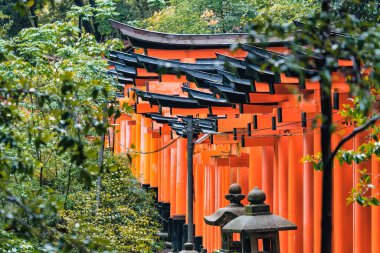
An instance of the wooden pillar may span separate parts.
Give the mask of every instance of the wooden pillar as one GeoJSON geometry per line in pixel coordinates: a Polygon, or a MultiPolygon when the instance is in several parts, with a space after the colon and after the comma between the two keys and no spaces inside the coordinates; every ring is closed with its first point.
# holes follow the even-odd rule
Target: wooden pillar
{"type": "MultiPolygon", "coordinates": [[[[248,194],[254,187],[250,188],[249,185],[249,168],[247,167],[237,167],[237,183],[241,186],[242,190],[242,194],[243,194],[247,196],[248,194]]],[[[244,205],[247,205],[248,203],[248,198],[246,198],[240,202],[244,205]]],[[[260,180],[256,180],[261,182],[261,177],[260,180]]],[[[260,172],[261,174],[261,170],[260,168],[260,172]]]]}
{"type": "MultiPolygon", "coordinates": [[[[283,217],[288,218],[288,163],[289,141],[289,137],[285,136],[279,137],[278,146],[278,166],[279,188],[279,215],[283,217]]],[[[281,252],[288,252],[288,232],[280,232],[280,242],[281,252]]]]}
{"type": "MultiPolygon", "coordinates": [[[[151,167],[150,160],[150,154],[144,154],[142,155],[144,163],[144,168],[143,179],[142,184],[147,185],[149,185],[150,181],[150,171],[151,167]]],[[[147,133],[145,133],[144,136],[144,152],[149,152],[150,150],[151,134],[147,133]]]]}
{"type": "MultiPolygon", "coordinates": [[[[380,207],[376,206],[372,206],[371,209],[371,239],[372,249],[371,253],[376,253],[380,252],[380,207]]],[[[376,156],[372,156],[372,181],[375,187],[375,188],[372,193],[373,196],[377,196],[379,199],[380,193],[380,181],[379,177],[375,178],[376,176],[380,175],[380,162],[376,156]]]]}
{"type": "MultiPolygon", "coordinates": [[[[205,165],[205,172],[204,185],[205,189],[204,208],[204,215],[209,215],[211,214],[210,209],[210,190],[211,192],[210,185],[210,173],[211,173],[209,165],[205,165]]],[[[210,250],[211,252],[211,233],[210,226],[205,224],[204,225],[203,230],[204,230],[203,234],[204,236],[205,242],[204,244],[209,253],[210,250]]]]}
{"type": "Polygon", "coordinates": [[[186,148],[187,140],[183,138],[179,138],[177,142],[177,168],[176,183],[177,181],[176,188],[176,214],[179,215],[185,215],[186,213],[186,197],[187,179],[186,181],[187,173],[187,160],[186,156],[187,156],[186,148]]]}
{"type": "MultiPolygon", "coordinates": [[[[160,158],[161,164],[161,201],[164,202],[165,202],[165,195],[164,191],[165,179],[165,157],[163,149],[160,153],[161,153],[161,160],[160,158]]],[[[165,141],[165,135],[163,135],[161,141],[161,146],[164,146],[166,142],[165,141]]]]}
{"type": "MultiPolygon", "coordinates": [[[[162,188],[163,176],[162,162],[163,152],[162,150],[158,152],[157,160],[157,164],[158,190],[158,202],[162,202],[162,193],[163,187],[162,188]]],[[[161,148],[162,146],[162,141],[163,137],[161,136],[162,137],[158,138],[158,148],[161,148]]]]}
{"type": "MultiPolygon", "coordinates": [[[[362,253],[371,252],[371,226],[370,228],[371,220],[371,208],[364,208],[355,202],[354,207],[354,253],[362,253]]],[[[368,173],[371,173],[371,158],[369,161],[354,165],[355,173],[355,184],[359,182],[360,175],[359,170],[366,169],[368,173]]],[[[357,150],[359,146],[365,142],[365,139],[368,132],[363,132],[355,136],[354,141],[354,150],[357,150]]],[[[379,241],[376,243],[380,243],[379,241]]]]}
{"type": "Polygon", "coordinates": [[[176,204],[177,206],[176,200],[177,174],[177,149],[174,145],[174,148],[170,148],[170,155],[171,161],[170,166],[171,164],[170,173],[170,196],[169,200],[170,204],[170,215],[172,216],[177,214],[176,211],[176,204]]]}
{"type": "MultiPolygon", "coordinates": [[[[221,203],[222,203],[223,194],[222,181],[222,174],[221,167],[220,167],[216,165],[215,168],[215,211],[222,207],[221,203]]],[[[214,243],[214,247],[215,249],[219,249],[219,247],[221,244],[221,234],[216,231],[220,228],[214,227],[215,239],[214,243]]],[[[216,160],[216,158],[213,159],[216,160]]]]}
{"type": "Polygon", "coordinates": [[[303,166],[300,161],[303,155],[302,146],[302,136],[299,135],[289,136],[289,151],[288,182],[288,219],[295,223],[297,226],[297,230],[293,230],[288,232],[288,252],[302,253],[303,243],[302,230],[303,232],[303,208],[302,210],[303,202],[303,195],[302,197],[303,183],[302,179],[303,171],[303,166]]]}
{"type": "Polygon", "coordinates": [[[132,126],[130,125],[130,121],[125,121],[126,127],[125,125],[126,130],[125,135],[125,143],[126,153],[127,151],[131,146],[133,141],[132,132],[132,126]]]}
{"type": "MultiPolygon", "coordinates": [[[[170,179],[171,161],[170,154],[171,156],[170,148],[167,148],[163,150],[163,162],[164,160],[163,169],[163,202],[169,202],[170,194],[170,179]]],[[[166,145],[171,141],[169,135],[165,135],[164,138],[164,145],[166,145]]]]}
{"type": "Polygon", "coordinates": [[[253,147],[249,148],[249,183],[248,187],[250,190],[257,186],[261,189],[262,187],[262,148],[260,147],[253,147]]]}
{"type": "Polygon", "coordinates": [[[273,187],[274,189],[273,180],[273,176],[274,154],[274,150],[272,146],[263,146],[262,149],[262,188],[264,192],[265,192],[267,197],[266,202],[268,204],[273,208],[273,187]]]}
{"type": "Polygon", "coordinates": [[[115,140],[114,147],[115,153],[118,154],[121,152],[121,145],[120,147],[121,140],[120,135],[121,127],[121,123],[122,121],[119,117],[116,121],[116,125],[114,129],[115,140]]]}
{"type": "MultiPolygon", "coordinates": [[[[215,166],[211,165],[209,166],[210,170],[210,174],[209,183],[210,187],[209,200],[209,206],[210,206],[208,215],[209,215],[215,212],[215,200],[216,196],[215,191],[216,186],[215,183],[215,166]]],[[[215,231],[214,227],[210,226],[211,234],[210,247],[210,252],[212,252],[216,249],[215,246],[215,231]]]]}
{"type": "MultiPolygon", "coordinates": [[[[314,171],[314,186],[313,184],[314,190],[314,225],[314,252],[321,252],[321,231],[322,209],[322,181],[323,173],[319,171],[314,171]]],[[[321,134],[319,133],[319,129],[315,129],[314,132],[314,152],[315,154],[319,152],[321,152],[321,140],[320,142],[321,134]]]]}
{"type": "MultiPolygon", "coordinates": [[[[134,143],[137,151],[141,151],[141,115],[137,114],[138,115],[135,115],[136,119],[135,132],[134,130],[135,141],[134,143]]],[[[139,178],[141,169],[141,155],[137,155],[134,160],[135,168],[135,177],[138,178],[139,178]]]]}
{"type": "MultiPolygon", "coordinates": [[[[158,164],[158,152],[157,152],[150,154],[150,187],[158,187],[158,168],[157,170],[158,164]]],[[[151,138],[150,149],[152,151],[154,151],[158,149],[158,138],[151,138]]]]}
{"type": "Polygon", "coordinates": [[[276,137],[274,146],[273,163],[273,211],[275,214],[279,214],[279,179],[278,160],[278,144],[279,138],[277,138],[276,137]]]}
{"type": "MultiPolygon", "coordinates": [[[[339,162],[336,158],[334,161],[333,180],[333,243],[334,253],[348,253],[353,252],[353,247],[352,243],[353,239],[353,205],[346,205],[346,199],[353,186],[353,166],[347,165],[340,166],[339,162]]],[[[342,137],[351,132],[354,128],[350,127],[339,133],[334,133],[332,143],[334,148],[342,138],[342,137]]],[[[353,150],[353,141],[349,140],[342,148],[348,150],[353,150]]]]}
{"type": "MultiPolygon", "coordinates": [[[[146,151],[147,147],[145,145],[145,133],[147,132],[145,118],[143,117],[141,117],[141,128],[140,132],[141,136],[140,138],[141,142],[141,151],[146,151]]],[[[144,166],[145,161],[145,157],[146,156],[142,155],[140,157],[140,169],[139,176],[140,182],[142,182],[142,178],[144,174],[145,164],[144,166]]]]}
{"type": "Polygon", "coordinates": [[[125,153],[126,151],[125,144],[126,146],[126,120],[122,119],[121,118],[120,125],[120,143],[119,141],[120,149],[120,153],[125,153]]]}
{"type": "Polygon", "coordinates": [[[196,236],[200,236],[204,235],[203,232],[204,221],[203,218],[205,216],[204,211],[203,204],[204,206],[204,176],[205,178],[204,168],[202,164],[200,162],[198,158],[196,164],[195,169],[196,167],[195,176],[195,214],[196,218],[195,233],[196,236]]]}
{"type": "MultiPolygon", "coordinates": [[[[139,159],[139,155],[138,154],[134,154],[132,160],[132,170],[134,177],[138,177],[139,170],[138,163],[139,159]]],[[[134,150],[139,151],[141,150],[137,148],[137,140],[138,138],[136,133],[137,129],[136,125],[133,125],[132,128],[132,145],[134,146],[134,150]]]]}
{"type": "MultiPolygon", "coordinates": [[[[303,253],[313,253],[314,245],[314,238],[313,234],[314,230],[314,203],[313,199],[314,179],[314,173],[312,163],[307,162],[303,164],[303,253]]],[[[303,137],[303,156],[312,155],[314,154],[314,137],[312,132],[310,133],[305,132],[302,137],[303,137]]]]}

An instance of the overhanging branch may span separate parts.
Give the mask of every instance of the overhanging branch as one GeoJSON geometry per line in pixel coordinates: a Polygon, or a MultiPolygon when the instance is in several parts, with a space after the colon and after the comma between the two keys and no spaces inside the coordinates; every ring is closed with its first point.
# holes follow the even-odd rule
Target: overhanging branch
{"type": "Polygon", "coordinates": [[[352,138],[357,134],[365,130],[372,125],[376,123],[376,121],[380,119],[380,114],[378,114],[374,116],[364,124],[356,128],[348,135],[343,138],[338,144],[334,150],[331,154],[330,159],[329,157],[329,162],[333,162],[332,161],[341,147],[348,141],[352,138]]]}

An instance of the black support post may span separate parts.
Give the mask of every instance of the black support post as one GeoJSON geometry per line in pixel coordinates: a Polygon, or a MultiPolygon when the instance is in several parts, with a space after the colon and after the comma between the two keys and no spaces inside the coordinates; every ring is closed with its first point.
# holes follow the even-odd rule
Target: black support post
{"type": "Polygon", "coordinates": [[[193,222],[193,130],[194,132],[193,125],[193,116],[188,116],[187,125],[188,130],[187,135],[187,145],[188,159],[187,178],[188,204],[188,243],[194,243],[194,238],[193,233],[194,235],[193,229],[194,231],[193,222]]]}

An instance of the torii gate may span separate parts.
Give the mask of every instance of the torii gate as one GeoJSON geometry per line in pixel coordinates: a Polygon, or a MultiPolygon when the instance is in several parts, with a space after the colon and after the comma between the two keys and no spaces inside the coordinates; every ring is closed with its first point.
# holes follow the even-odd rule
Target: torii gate
{"type": "MultiPolygon", "coordinates": [[[[119,99],[120,103],[127,103],[134,107],[135,114],[121,117],[117,123],[115,152],[125,152],[133,143],[136,150],[149,151],[157,150],[173,142],[174,143],[161,151],[134,158],[134,175],[141,178],[142,184],[157,190],[159,202],[169,219],[164,229],[181,229],[187,216],[186,207],[186,140],[181,137],[181,119],[177,117],[189,115],[205,120],[200,134],[211,134],[210,138],[195,146],[194,162],[194,214],[196,243],[201,244],[211,252],[220,245],[220,236],[216,228],[203,224],[203,217],[212,213],[218,208],[227,204],[223,197],[231,183],[238,182],[242,187],[244,195],[255,186],[262,188],[267,194],[269,205],[273,207],[273,212],[294,221],[299,230],[281,233],[281,252],[319,252],[322,193],[322,174],[312,169],[310,164],[300,164],[301,157],[320,152],[320,137],[318,118],[320,114],[319,83],[311,80],[316,71],[303,69],[304,76],[300,77],[295,73],[274,73],[260,68],[262,62],[272,57],[285,57],[289,50],[284,42],[274,39],[266,44],[266,49],[246,44],[232,53],[229,49],[230,44],[250,42],[247,34],[199,35],[174,35],[150,32],[112,21],[113,26],[121,31],[133,48],[129,53],[112,52],[110,65],[115,69],[109,71],[124,87],[124,97],[119,99]]],[[[336,163],[334,173],[333,232],[334,252],[379,252],[380,226],[380,215],[378,207],[364,208],[345,205],[346,196],[358,179],[358,175],[348,166],[336,163]]],[[[345,104],[349,103],[349,88],[342,74],[337,71],[333,76],[333,120],[339,129],[333,135],[333,145],[337,143],[342,137],[353,129],[337,112],[345,104]]],[[[346,144],[345,149],[353,149],[363,143],[365,135],[361,134],[346,144]]],[[[380,173],[379,160],[373,159],[366,164],[354,167],[364,166],[376,174],[380,173]]],[[[182,245],[177,238],[167,238],[176,248],[182,245]]],[[[341,59],[339,66],[351,67],[352,63],[341,59]]],[[[182,231],[176,231],[174,236],[181,236],[182,231]]]]}

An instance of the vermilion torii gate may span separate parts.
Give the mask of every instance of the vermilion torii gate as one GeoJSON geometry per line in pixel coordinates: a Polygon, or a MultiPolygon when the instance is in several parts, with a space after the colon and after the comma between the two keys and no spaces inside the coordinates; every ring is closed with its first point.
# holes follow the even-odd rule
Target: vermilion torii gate
{"type": "MultiPolygon", "coordinates": [[[[269,41],[264,45],[248,45],[249,39],[247,34],[195,35],[175,35],[152,32],[131,27],[111,20],[113,26],[123,34],[130,49],[126,52],[111,52],[110,72],[124,87],[124,97],[119,98],[120,103],[127,103],[135,109],[133,115],[123,115],[117,122],[114,146],[116,153],[128,152],[133,144],[136,150],[144,153],[133,159],[134,175],[139,178],[144,186],[157,190],[159,203],[164,220],[163,236],[174,249],[179,250],[182,245],[183,227],[188,216],[186,205],[186,141],[183,137],[185,121],[182,116],[191,115],[199,121],[198,136],[211,135],[201,143],[195,145],[194,158],[194,207],[195,241],[198,245],[202,244],[210,253],[219,247],[221,238],[218,229],[204,224],[203,217],[228,204],[224,197],[231,183],[240,183],[245,194],[256,185],[267,193],[267,203],[273,208],[272,212],[295,222],[299,230],[281,233],[281,252],[320,252],[322,186],[322,173],[313,170],[311,164],[299,162],[303,156],[320,152],[320,132],[319,128],[320,102],[319,83],[312,80],[316,73],[313,69],[303,69],[292,72],[276,73],[259,68],[263,63],[273,58],[286,58],[289,51],[286,41],[269,41]],[[228,47],[237,43],[242,43],[241,49],[231,52],[228,47]]],[[[352,166],[335,164],[333,183],[333,252],[380,252],[380,211],[378,207],[364,208],[357,205],[346,205],[346,197],[359,178],[357,168],[366,168],[374,174],[380,174],[380,161],[374,158],[365,163],[352,166]]],[[[333,120],[338,126],[333,135],[333,145],[337,144],[342,137],[353,130],[353,126],[343,120],[337,111],[349,102],[349,88],[338,68],[333,77],[333,120]]],[[[344,145],[344,149],[354,149],[364,142],[367,133],[362,133],[344,145]]],[[[353,64],[349,61],[341,60],[338,65],[348,68],[353,64]]],[[[301,47],[298,53],[303,53],[301,47]]]]}

